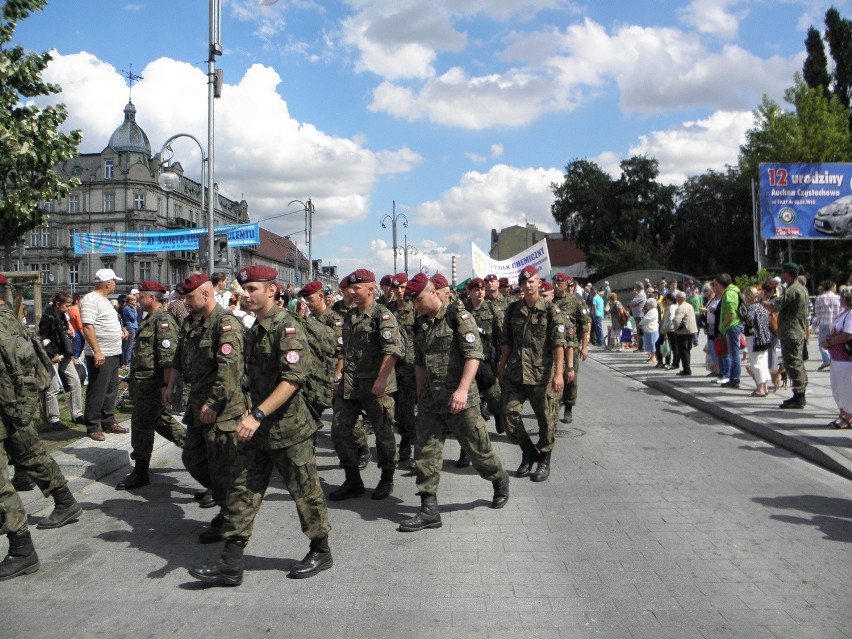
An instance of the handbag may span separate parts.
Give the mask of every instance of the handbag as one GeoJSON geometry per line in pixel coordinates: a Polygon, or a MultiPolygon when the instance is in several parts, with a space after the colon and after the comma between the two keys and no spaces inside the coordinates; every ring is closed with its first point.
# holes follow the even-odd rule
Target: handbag
{"type": "Polygon", "coordinates": [[[660,352],[663,358],[669,357],[671,353],[671,347],[668,338],[661,343],[660,352]]]}
{"type": "Polygon", "coordinates": [[[728,348],[726,339],[717,337],[714,341],[714,352],[718,357],[722,357],[728,354],[728,348]]]}

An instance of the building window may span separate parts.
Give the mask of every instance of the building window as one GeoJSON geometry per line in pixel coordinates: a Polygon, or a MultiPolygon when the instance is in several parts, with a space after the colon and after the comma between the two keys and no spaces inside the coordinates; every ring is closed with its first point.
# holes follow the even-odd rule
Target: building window
{"type": "Polygon", "coordinates": [[[103,268],[112,269],[114,269],[115,261],[112,259],[104,259],[106,260],[102,260],[103,268]]]}
{"type": "Polygon", "coordinates": [[[49,283],[50,267],[50,263],[39,263],[33,265],[33,270],[40,271],[41,273],[41,281],[43,285],[49,283]]]}
{"type": "Polygon", "coordinates": [[[151,280],[152,265],[152,261],[139,261],[139,280],[151,280]]]}
{"type": "Polygon", "coordinates": [[[42,207],[40,208],[46,212],[50,213],[54,212],[54,202],[52,201],[46,201],[42,203],[42,207]]]}
{"type": "Polygon", "coordinates": [[[173,266],[171,273],[171,282],[177,283],[181,282],[184,278],[184,271],[183,267],[179,266],[173,266]]]}
{"type": "Polygon", "coordinates": [[[69,195],[68,200],[68,213],[79,213],[79,195],[73,194],[75,195],[69,195]]]}
{"type": "Polygon", "coordinates": [[[113,160],[104,160],[104,179],[113,179],[114,175],[114,165],[113,160]]]}
{"type": "Polygon", "coordinates": [[[145,198],[144,194],[138,193],[134,197],[134,208],[137,210],[141,210],[145,208],[145,198]]]}
{"type": "Polygon", "coordinates": [[[103,212],[114,212],[114,193],[103,193],[103,212]]]}
{"type": "Polygon", "coordinates": [[[30,246],[35,247],[48,247],[50,244],[50,234],[49,227],[45,226],[34,229],[31,233],[30,246]]]}
{"type": "Polygon", "coordinates": [[[69,283],[72,285],[79,285],[79,264],[69,264],[69,283]]]}

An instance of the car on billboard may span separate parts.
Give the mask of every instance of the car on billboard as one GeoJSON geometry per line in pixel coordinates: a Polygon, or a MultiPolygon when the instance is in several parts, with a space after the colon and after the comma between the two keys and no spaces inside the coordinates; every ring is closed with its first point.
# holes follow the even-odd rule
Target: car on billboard
{"type": "Polygon", "coordinates": [[[852,237],[852,195],[848,195],[840,198],[829,204],[818,209],[817,213],[814,219],[814,226],[816,230],[826,234],[835,235],[844,235],[852,237]]]}

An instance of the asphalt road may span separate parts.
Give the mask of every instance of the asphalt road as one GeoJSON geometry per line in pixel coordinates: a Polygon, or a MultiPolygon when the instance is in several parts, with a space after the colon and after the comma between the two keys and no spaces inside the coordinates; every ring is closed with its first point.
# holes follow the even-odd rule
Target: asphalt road
{"type": "MultiPolygon", "coordinates": [[[[42,564],[40,572],[0,584],[0,637],[318,637],[411,638],[587,637],[664,638],[669,637],[830,638],[852,636],[849,583],[852,572],[852,483],[591,361],[581,369],[580,401],[573,426],[560,432],[550,480],[541,484],[512,479],[510,503],[500,512],[489,509],[492,488],[471,469],[456,470],[457,443],[448,440],[439,496],[444,527],[417,533],[399,533],[395,526],[419,507],[413,478],[398,473],[393,497],[381,503],[364,498],[330,503],[334,568],[303,582],[286,579],[285,572],[308,551],[292,504],[279,479],[273,482],[246,551],[246,576],[240,588],[206,588],[188,576],[187,567],[216,560],[222,545],[201,546],[195,540],[214,513],[198,508],[191,495],[197,487],[181,467],[179,451],[169,444],[155,452],[152,485],[133,494],[113,490],[124,470],[76,492],[86,512],[80,522],[55,531],[32,530],[42,564]]],[[[317,458],[327,491],[343,481],[325,429],[317,458]]],[[[520,460],[520,450],[496,434],[493,439],[511,475],[520,460]]],[[[363,475],[372,487],[379,478],[373,463],[363,475]]]]}

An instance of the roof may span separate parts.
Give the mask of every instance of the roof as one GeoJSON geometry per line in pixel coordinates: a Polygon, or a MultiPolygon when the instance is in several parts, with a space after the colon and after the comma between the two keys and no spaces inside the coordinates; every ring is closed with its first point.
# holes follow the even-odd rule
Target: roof
{"type": "Polygon", "coordinates": [[[295,244],[287,237],[281,236],[261,227],[260,230],[260,243],[254,250],[258,256],[283,264],[295,265],[295,261],[294,257],[298,256],[299,263],[297,270],[303,270],[308,268],[308,261],[295,244]]]}
{"type": "Polygon", "coordinates": [[[124,110],[125,120],[113,133],[107,145],[117,152],[134,152],[144,154],[146,158],[151,158],[151,147],[147,135],[135,121],[136,109],[132,102],[128,102],[124,110]]]}

